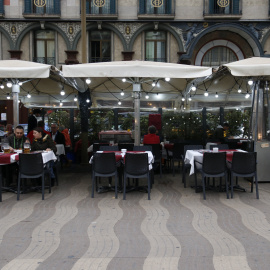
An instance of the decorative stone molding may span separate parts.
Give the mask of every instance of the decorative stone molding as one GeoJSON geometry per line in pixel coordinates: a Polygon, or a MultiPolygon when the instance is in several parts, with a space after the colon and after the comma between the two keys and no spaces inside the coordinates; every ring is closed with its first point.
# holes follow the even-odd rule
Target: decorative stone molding
{"type": "Polygon", "coordinates": [[[127,44],[129,44],[130,41],[135,32],[143,26],[145,25],[142,23],[109,23],[113,26],[120,31],[124,38],[127,44]]]}

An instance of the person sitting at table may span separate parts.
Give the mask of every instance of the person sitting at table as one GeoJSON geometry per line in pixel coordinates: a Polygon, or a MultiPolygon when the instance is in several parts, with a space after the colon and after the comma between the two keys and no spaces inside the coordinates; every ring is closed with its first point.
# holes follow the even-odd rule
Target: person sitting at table
{"type": "Polygon", "coordinates": [[[7,138],[12,135],[13,135],[13,128],[12,124],[7,124],[6,127],[6,133],[4,137],[7,138]]]}
{"type": "Polygon", "coordinates": [[[63,159],[65,160],[67,168],[68,167],[70,167],[72,162],[72,160],[69,160],[67,156],[67,152],[68,153],[70,152],[72,147],[71,140],[70,138],[68,129],[63,127],[64,126],[60,126],[59,128],[59,132],[60,132],[64,135],[65,139],[65,155],[63,155],[63,159]]]}
{"type": "MultiPolygon", "coordinates": [[[[56,146],[54,142],[50,136],[48,134],[44,133],[42,128],[41,127],[37,127],[33,129],[33,133],[34,139],[31,145],[31,150],[34,151],[43,150],[50,151],[52,150],[56,155],[57,150],[56,146]]],[[[55,176],[53,170],[54,161],[50,161],[50,168],[51,182],[51,186],[54,186],[55,178],[55,176]]]]}
{"type": "Polygon", "coordinates": [[[58,129],[58,125],[53,123],[52,125],[51,123],[51,136],[53,140],[56,144],[63,144],[65,147],[65,137],[58,129]]]}
{"type": "Polygon", "coordinates": [[[227,132],[229,128],[229,124],[227,123],[222,124],[224,125],[218,125],[218,126],[215,131],[214,134],[214,138],[218,140],[222,143],[226,143],[225,142],[228,136],[228,134],[226,134],[226,130],[227,132]]]}
{"type": "Polygon", "coordinates": [[[149,126],[148,130],[148,134],[146,135],[144,135],[143,144],[160,144],[160,138],[157,134],[156,136],[156,127],[152,125],[153,126],[149,126]]]}
{"type": "Polygon", "coordinates": [[[20,125],[16,127],[15,130],[14,134],[8,137],[8,142],[10,147],[10,151],[13,152],[14,152],[14,149],[23,149],[24,143],[30,143],[29,139],[24,135],[24,128],[20,125]]]}
{"type": "MultiPolygon", "coordinates": [[[[38,121],[37,126],[37,127],[41,127],[43,129],[43,133],[45,133],[51,136],[51,133],[48,131],[47,131],[44,129],[45,125],[44,121],[40,120],[42,121],[38,121]]],[[[34,137],[33,134],[33,130],[29,132],[27,136],[29,139],[31,144],[32,142],[34,137]]]]}

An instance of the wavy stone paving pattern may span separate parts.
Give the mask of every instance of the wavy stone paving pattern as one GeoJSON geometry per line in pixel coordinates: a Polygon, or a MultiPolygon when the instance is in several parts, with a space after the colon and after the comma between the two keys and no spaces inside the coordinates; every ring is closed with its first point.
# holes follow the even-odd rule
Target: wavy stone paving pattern
{"type": "Polygon", "coordinates": [[[114,199],[109,192],[106,197],[99,202],[98,206],[100,209],[100,215],[88,228],[88,236],[90,240],[90,245],[87,251],[75,264],[72,269],[74,270],[89,269],[107,269],[108,265],[117,252],[120,244],[118,239],[114,231],[114,227],[117,222],[121,219],[123,215],[123,211],[119,206],[119,199],[114,199]]]}
{"type": "Polygon", "coordinates": [[[63,226],[68,222],[75,217],[78,211],[76,204],[90,194],[87,189],[88,185],[86,181],[74,186],[71,190],[71,195],[57,202],[55,206],[56,210],[54,215],[50,218],[36,227],[32,234],[32,239],[31,243],[27,249],[23,253],[3,267],[2,270],[11,270],[18,269],[22,270],[26,269],[29,270],[36,269],[39,265],[41,263],[55,252],[59,245],[60,241],[60,231],[63,226]]]}
{"type": "MultiPolygon", "coordinates": [[[[246,254],[245,250],[242,244],[236,239],[221,229],[218,225],[217,220],[217,216],[214,210],[204,205],[201,200],[201,196],[199,194],[191,192],[190,190],[186,190],[185,193],[188,196],[182,196],[180,199],[181,204],[188,208],[193,212],[194,216],[192,223],[193,227],[210,242],[214,250],[213,263],[216,270],[224,269],[229,270],[242,269],[250,269],[247,261],[246,254]]],[[[223,200],[230,201],[225,199],[223,200]]]]}
{"type": "Polygon", "coordinates": [[[141,229],[149,241],[151,248],[149,253],[144,263],[143,270],[153,269],[157,270],[160,269],[164,269],[169,270],[178,268],[178,262],[181,255],[181,246],[177,239],[170,233],[166,226],[169,217],[169,213],[165,207],[161,206],[160,201],[162,197],[162,193],[156,189],[151,191],[151,200],[147,200],[147,196],[146,195],[139,201],[140,205],[144,208],[146,212],[146,216],[141,225],[141,229]]]}

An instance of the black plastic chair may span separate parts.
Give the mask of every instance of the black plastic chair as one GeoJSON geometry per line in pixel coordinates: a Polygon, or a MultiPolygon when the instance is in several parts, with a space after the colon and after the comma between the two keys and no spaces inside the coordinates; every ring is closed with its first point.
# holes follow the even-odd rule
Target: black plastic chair
{"type": "Polygon", "coordinates": [[[253,177],[255,178],[256,192],[256,198],[259,199],[258,183],[257,174],[257,153],[255,152],[234,152],[233,155],[231,166],[228,166],[230,171],[231,189],[231,198],[233,198],[233,194],[234,184],[233,177],[245,177],[252,177],[251,184],[251,192],[253,192],[253,184],[254,182],[253,177]]]}
{"type": "Polygon", "coordinates": [[[127,151],[133,151],[134,145],[134,143],[118,143],[118,148],[120,152],[122,148],[123,149],[127,149],[127,151]]]}
{"type": "Polygon", "coordinates": [[[215,145],[210,145],[210,150],[213,150],[213,148],[218,148],[220,150],[228,150],[229,148],[228,144],[219,144],[215,145]]]}
{"type": "Polygon", "coordinates": [[[44,200],[45,180],[45,172],[48,173],[49,177],[49,194],[51,191],[51,181],[50,172],[45,168],[43,162],[42,155],[41,153],[37,153],[35,154],[19,154],[19,170],[18,179],[17,196],[17,200],[21,199],[20,198],[20,193],[21,179],[26,178],[42,178],[42,183],[41,187],[42,193],[42,200],[44,200]]]}
{"type": "Polygon", "coordinates": [[[150,200],[151,180],[149,169],[148,158],[148,154],[146,153],[126,153],[125,157],[124,174],[124,181],[123,196],[123,200],[127,199],[126,198],[126,185],[127,177],[132,178],[147,178],[147,183],[148,183],[147,187],[148,195],[148,200],[150,200]]]}
{"type": "Polygon", "coordinates": [[[154,165],[157,164],[159,165],[160,171],[160,177],[162,177],[162,150],[160,144],[145,144],[145,146],[151,146],[152,148],[152,153],[154,157],[154,165]]]}
{"type": "Polygon", "coordinates": [[[228,186],[227,172],[226,159],[226,152],[210,153],[205,152],[203,158],[203,163],[201,164],[195,161],[195,189],[197,186],[197,178],[196,171],[198,171],[201,173],[202,177],[203,196],[204,200],[206,199],[205,188],[205,183],[206,177],[220,177],[220,186],[222,177],[225,177],[227,199],[229,199],[228,186]]]}
{"type": "Polygon", "coordinates": [[[95,153],[95,152],[100,150],[100,146],[109,146],[109,143],[94,143],[93,146],[93,153],[95,153]]]}
{"type": "Polygon", "coordinates": [[[99,150],[102,151],[118,151],[118,146],[117,145],[111,146],[107,146],[101,145],[99,150]]]}
{"type": "Polygon", "coordinates": [[[95,185],[97,186],[96,176],[97,177],[110,177],[115,176],[115,200],[118,196],[117,187],[118,183],[117,179],[118,177],[117,168],[116,164],[115,153],[111,152],[113,153],[95,153],[93,157],[92,170],[92,192],[91,197],[94,198],[94,195],[95,185]]]}
{"type": "Polygon", "coordinates": [[[189,144],[185,142],[177,142],[175,143],[174,144],[172,154],[171,162],[173,169],[173,176],[175,176],[175,167],[174,165],[175,161],[181,162],[180,161],[184,162],[183,158],[184,150],[184,146],[189,144]]]}
{"type": "Polygon", "coordinates": [[[187,149],[188,150],[196,150],[203,149],[203,146],[201,145],[185,145],[184,148],[184,153],[182,159],[183,160],[182,165],[182,181],[184,184],[184,188],[186,188],[186,171],[191,168],[191,165],[188,163],[186,163],[184,162],[187,149]]]}
{"type": "Polygon", "coordinates": [[[134,146],[133,151],[151,151],[152,153],[152,146],[150,145],[144,145],[142,146],[134,146]]]}

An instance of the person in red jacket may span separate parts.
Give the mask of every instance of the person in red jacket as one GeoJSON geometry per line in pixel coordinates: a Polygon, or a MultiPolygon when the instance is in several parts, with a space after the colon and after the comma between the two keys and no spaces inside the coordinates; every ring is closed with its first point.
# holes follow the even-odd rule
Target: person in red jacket
{"type": "MultiPolygon", "coordinates": [[[[44,121],[40,121],[37,123],[37,127],[39,127],[43,129],[43,133],[48,134],[51,138],[51,136],[50,132],[49,132],[44,129],[45,125],[44,121]]],[[[33,130],[29,132],[27,136],[29,139],[31,144],[32,144],[34,136],[33,135],[33,130]]]]}
{"type": "Polygon", "coordinates": [[[152,125],[153,126],[149,126],[148,130],[148,134],[146,135],[144,135],[143,144],[160,144],[160,138],[157,134],[156,136],[156,127],[152,125]]]}

